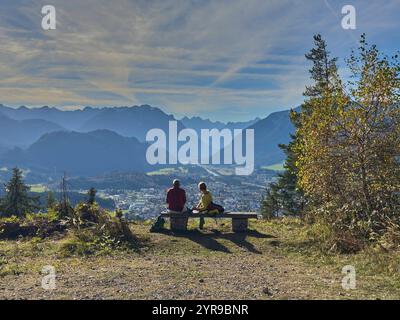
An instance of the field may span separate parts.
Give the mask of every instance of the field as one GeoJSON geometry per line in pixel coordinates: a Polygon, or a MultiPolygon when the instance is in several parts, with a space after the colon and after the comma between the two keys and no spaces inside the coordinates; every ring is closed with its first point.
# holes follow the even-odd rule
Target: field
{"type": "Polygon", "coordinates": [[[91,256],[74,256],[60,249],[67,239],[59,237],[45,240],[36,239],[0,242],[0,299],[209,299],[400,299],[399,252],[386,253],[373,249],[352,255],[324,254],[307,234],[309,230],[299,220],[287,219],[270,222],[256,221],[251,223],[251,231],[247,234],[231,234],[229,221],[208,221],[204,231],[197,230],[196,220],[191,225],[191,229],[188,233],[175,234],[168,231],[156,234],[148,232],[150,223],[131,224],[131,229],[142,241],[139,249],[105,250],[91,256]],[[41,286],[41,269],[47,265],[54,266],[56,271],[56,290],[44,290],[41,286]],[[356,269],[356,289],[347,291],[342,288],[342,267],[352,264],[356,269]]]}
{"type": "Polygon", "coordinates": [[[157,171],[148,172],[147,175],[151,176],[155,176],[159,175],[164,176],[164,175],[183,174],[187,174],[188,172],[188,170],[181,167],[177,167],[179,168],[164,168],[160,169],[157,171]]]}
{"type": "Polygon", "coordinates": [[[276,171],[283,171],[284,169],[284,163],[278,163],[276,164],[267,166],[263,166],[262,169],[264,169],[276,171]]]}
{"type": "Polygon", "coordinates": [[[36,193],[43,193],[47,191],[48,190],[47,187],[41,184],[36,184],[32,185],[29,185],[30,189],[31,192],[36,193]]]}

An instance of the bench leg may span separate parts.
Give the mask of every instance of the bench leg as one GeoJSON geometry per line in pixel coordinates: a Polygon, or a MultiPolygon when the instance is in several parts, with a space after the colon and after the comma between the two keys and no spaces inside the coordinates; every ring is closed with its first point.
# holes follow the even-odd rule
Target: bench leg
{"type": "Polygon", "coordinates": [[[248,229],[248,219],[242,218],[233,218],[232,221],[232,228],[233,232],[246,232],[248,229]]]}
{"type": "Polygon", "coordinates": [[[170,229],[176,231],[186,231],[187,229],[188,218],[180,218],[172,217],[174,218],[170,218],[170,229]]]}

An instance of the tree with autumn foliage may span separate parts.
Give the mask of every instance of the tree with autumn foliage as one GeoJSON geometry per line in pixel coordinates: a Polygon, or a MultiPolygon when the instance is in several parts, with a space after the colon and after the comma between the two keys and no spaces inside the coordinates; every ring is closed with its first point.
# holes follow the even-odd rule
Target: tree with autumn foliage
{"type": "Polygon", "coordinates": [[[370,46],[363,34],[358,51],[353,51],[347,62],[352,78],[345,86],[339,77],[336,66],[336,59],[330,59],[324,42],[319,36],[315,37],[316,46],[307,57],[314,62],[311,74],[316,83],[305,91],[306,100],[302,107],[293,150],[297,156],[296,162],[298,187],[303,191],[308,200],[307,214],[329,224],[336,235],[347,239],[376,237],[385,233],[388,223],[400,226],[399,210],[400,206],[399,192],[400,188],[400,117],[399,100],[400,88],[398,56],[388,57],[380,53],[376,46],[370,46]]]}

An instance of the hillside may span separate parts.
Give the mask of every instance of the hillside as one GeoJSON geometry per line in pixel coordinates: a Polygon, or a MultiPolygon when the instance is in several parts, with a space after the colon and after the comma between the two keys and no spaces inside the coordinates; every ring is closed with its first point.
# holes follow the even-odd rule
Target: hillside
{"type": "Polygon", "coordinates": [[[147,165],[145,157],[146,145],[141,143],[135,138],[129,138],[123,137],[111,131],[102,130],[87,133],[69,132],[58,132],[47,134],[43,136],[26,150],[14,150],[4,155],[5,163],[11,166],[36,166],[39,168],[48,168],[51,170],[61,172],[66,171],[73,174],[89,175],[100,174],[107,172],[122,170],[136,170],[141,171],[146,169],[147,165]]]}
{"type": "Polygon", "coordinates": [[[44,134],[52,132],[65,130],[64,128],[54,123],[42,119],[38,119],[18,120],[12,119],[5,115],[0,112],[0,153],[4,151],[6,146],[10,147],[19,146],[28,146],[33,143],[38,139],[44,134]]]}
{"type": "Polygon", "coordinates": [[[283,151],[279,148],[279,144],[287,144],[290,140],[290,134],[294,133],[294,127],[290,120],[290,109],[285,111],[277,112],[271,114],[267,117],[250,126],[249,129],[254,129],[255,133],[255,147],[256,153],[255,160],[258,165],[270,165],[282,162],[285,158],[283,151]]]}
{"type": "Polygon", "coordinates": [[[229,230],[229,222],[222,222],[217,226],[214,221],[207,222],[205,231],[197,231],[195,223],[191,225],[192,230],[183,234],[174,234],[167,231],[162,234],[148,234],[149,223],[131,224],[131,229],[143,242],[138,252],[128,249],[121,251],[117,250],[92,256],[72,256],[66,251],[60,251],[60,246],[71,240],[56,238],[45,240],[0,241],[0,299],[210,299],[394,299],[400,299],[400,279],[397,271],[400,255],[395,253],[387,254],[376,251],[373,255],[365,253],[346,255],[322,254],[310,236],[305,236],[307,230],[298,220],[279,220],[271,222],[259,221],[251,223],[252,230],[247,234],[232,234],[229,230]],[[40,272],[44,265],[56,266],[56,290],[46,291],[40,287],[40,272]],[[357,290],[346,291],[341,286],[343,275],[341,271],[344,265],[354,265],[357,270],[357,290]]]}

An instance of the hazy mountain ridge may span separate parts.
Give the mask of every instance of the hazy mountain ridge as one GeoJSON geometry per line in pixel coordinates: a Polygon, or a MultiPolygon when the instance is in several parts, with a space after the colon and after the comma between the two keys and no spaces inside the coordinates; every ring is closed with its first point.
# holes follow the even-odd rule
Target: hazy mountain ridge
{"type": "Polygon", "coordinates": [[[51,132],[66,130],[64,128],[54,123],[41,119],[36,119],[16,120],[11,118],[3,114],[0,110],[0,144],[3,152],[6,147],[11,147],[20,146],[18,147],[28,146],[33,143],[37,140],[44,134],[51,132]]]}
{"type": "MultiPolygon", "coordinates": [[[[143,105],[139,107],[131,107],[113,108],[105,109],[92,118],[87,121],[80,127],[79,131],[85,132],[102,129],[110,130],[127,137],[135,137],[141,141],[145,141],[147,132],[151,129],[158,128],[168,133],[169,121],[177,121],[172,115],[168,115],[158,108],[152,107],[148,105],[143,105]]],[[[183,129],[184,125],[178,121],[178,131],[183,129]]]]}
{"type": "Polygon", "coordinates": [[[216,129],[221,130],[225,128],[232,130],[235,129],[244,129],[261,120],[258,117],[252,120],[241,122],[232,122],[224,123],[220,121],[212,121],[209,119],[204,119],[200,117],[196,116],[191,118],[185,117],[180,120],[185,127],[195,129],[199,134],[201,129],[216,129]]]}
{"type": "MultiPolygon", "coordinates": [[[[124,170],[143,171],[155,168],[148,166],[145,157],[147,145],[143,142],[148,129],[159,128],[168,133],[168,122],[177,119],[172,115],[168,115],[160,109],[146,105],[131,107],[92,108],[87,106],[84,110],[64,111],[54,108],[45,107],[34,109],[23,107],[15,109],[0,105],[0,121],[13,124],[0,127],[3,139],[0,143],[1,165],[12,165],[27,166],[33,168],[54,168],[60,171],[66,170],[78,174],[100,174],[112,171],[124,170]],[[63,123],[78,119],[76,124],[68,124],[69,128],[79,126],[78,130],[68,130],[55,123],[49,121],[48,118],[63,123]],[[22,144],[13,142],[19,138],[20,130],[27,138],[29,143],[22,144]],[[29,146],[27,150],[17,149],[6,151],[7,147],[24,146],[29,146]]],[[[178,122],[178,131],[186,127],[192,128],[198,132],[202,129],[240,129],[249,128],[255,130],[255,159],[256,165],[267,165],[281,162],[284,158],[283,152],[279,149],[278,144],[289,142],[294,129],[289,117],[289,111],[274,112],[262,120],[257,118],[247,122],[233,122],[225,123],[197,117],[185,117],[178,122]]]]}
{"type": "MultiPolygon", "coordinates": [[[[291,138],[290,136],[294,133],[295,129],[290,119],[290,110],[283,111],[272,113],[267,117],[250,126],[249,129],[254,129],[255,133],[255,160],[256,164],[261,165],[265,164],[268,165],[274,164],[282,162],[285,158],[283,151],[279,148],[279,144],[286,144],[290,142],[291,138]]],[[[299,111],[299,108],[296,108],[295,111],[299,111]]]]}
{"type": "Polygon", "coordinates": [[[129,138],[121,136],[114,132],[107,130],[99,130],[87,133],[69,132],[57,132],[45,134],[36,142],[30,146],[27,150],[15,149],[7,153],[3,156],[4,162],[9,165],[14,166],[30,167],[35,166],[45,168],[59,172],[67,171],[75,174],[84,175],[91,175],[120,170],[133,170],[144,171],[150,168],[145,159],[146,145],[140,142],[135,138],[129,138]]]}
{"type": "Polygon", "coordinates": [[[28,108],[24,106],[17,108],[13,108],[5,106],[0,103],[0,112],[10,118],[16,120],[23,120],[40,119],[48,121],[56,124],[69,130],[76,130],[86,121],[103,110],[100,108],[95,108],[87,107],[81,110],[76,110],[70,111],[66,110],[62,110],[52,107],[45,106],[38,108],[28,108]]]}

